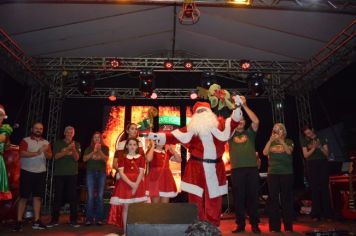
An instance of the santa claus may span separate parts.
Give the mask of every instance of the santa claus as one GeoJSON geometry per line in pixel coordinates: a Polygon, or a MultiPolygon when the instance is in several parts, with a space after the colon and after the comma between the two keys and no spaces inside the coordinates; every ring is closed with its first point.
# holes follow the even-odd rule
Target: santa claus
{"type": "Polygon", "coordinates": [[[167,144],[173,144],[180,143],[190,150],[191,156],[186,165],[186,168],[181,183],[181,190],[188,192],[189,202],[197,204],[199,219],[208,221],[219,227],[222,203],[222,195],[227,194],[228,188],[222,157],[225,143],[230,138],[242,116],[241,107],[242,102],[238,95],[234,99],[237,107],[232,113],[231,117],[225,119],[221,117],[217,117],[210,108],[209,103],[203,102],[197,102],[193,107],[193,115],[189,124],[185,127],[174,130],[169,133],[150,133],[148,138],[157,141],[160,145],[167,144]]]}

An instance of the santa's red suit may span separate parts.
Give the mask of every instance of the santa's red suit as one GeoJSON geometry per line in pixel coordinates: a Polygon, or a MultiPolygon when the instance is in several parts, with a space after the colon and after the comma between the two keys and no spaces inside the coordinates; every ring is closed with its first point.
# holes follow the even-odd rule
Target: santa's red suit
{"type": "MultiPolygon", "coordinates": [[[[186,165],[185,171],[181,183],[181,190],[188,192],[189,202],[197,203],[199,219],[208,221],[214,225],[219,226],[220,222],[222,199],[222,195],[227,194],[228,190],[228,186],[222,156],[225,150],[224,146],[226,142],[231,136],[237,126],[242,114],[240,108],[237,108],[229,118],[225,119],[221,117],[218,118],[218,127],[211,130],[204,135],[196,135],[185,127],[175,130],[170,133],[149,134],[149,138],[156,140],[161,144],[165,143],[170,144],[180,143],[189,149],[191,156],[186,165]]],[[[210,104],[203,102],[197,102],[193,108],[193,113],[201,107],[210,108],[210,104]]]]}

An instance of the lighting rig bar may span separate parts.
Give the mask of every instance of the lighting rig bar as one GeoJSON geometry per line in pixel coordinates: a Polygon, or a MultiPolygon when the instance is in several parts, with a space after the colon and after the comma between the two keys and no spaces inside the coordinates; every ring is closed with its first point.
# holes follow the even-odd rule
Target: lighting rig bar
{"type": "MultiPolygon", "coordinates": [[[[117,99],[148,99],[142,95],[141,91],[137,88],[95,88],[92,93],[91,96],[87,96],[83,95],[77,87],[69,87],[64,89],[63,94],[64,98],[80,98],[91,99],[89,98],[96,99],[100,98],[107,99],[111,94],[114,90],[117,99]]],[[[158,95],[158,99],[183,99],[190,100],[190,95],[195,89],[180,88],[176,88],[172,89],[168,88],[157,88],[153,91],[158,95]]],[[[226,90],[228,90],[232,96],[236,94],[245,96],[251,98],[267,98],[267,92],[264,93],[257,97],[251,97],[249,94],[249,90],[245,88],[230,88],[226,90]]]]}
{"type": "MultiPolygon", "coordinates": [[[[241,68],[240,64],[241,60],[231,59],[211,59],[193,58],[189,59],[185,58],[175,58],[169,59],[173,64],[173,69],[167,70],[164,65],[168,58],[124,58],[102,57],[40,57],[36,59],[38,69],[48,74],[60,71],[105,71],[124,71],[137,72],[143,69],[151,69],[158,72],[196,72],[213,71],[217,73],[246,73],[246,71],[241,68]],[[116,68],[111,67],[111,61],[115,59],[120,60],[120,66],[116,68]],[[193,65],[191,69],[187,70],[184,66],[184,64],[187,60],[191,61],[193,65]]],[[[250,61],[251,66],[247,73],[275,73],[293,75],[299,72],[301,67],[303,66],[303,62],[275,61],[250,61]]]]}

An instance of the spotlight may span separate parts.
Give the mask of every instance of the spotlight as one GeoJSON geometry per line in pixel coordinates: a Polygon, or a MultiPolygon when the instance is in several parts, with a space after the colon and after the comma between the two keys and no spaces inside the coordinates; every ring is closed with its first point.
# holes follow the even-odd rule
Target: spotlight
{"type": "Polygon", "coordinates": [[[196,92],[194,91],[192,91],[190,95],[190,99],[194,100],[198,98],[198,96],[196,92]]]}
{"type": "Polygon", "coordinates": [[[264,74],[260,73],[256,73],[254,74],[253,74],[247,78],[248,80],[248,84],[249,90],[251,94],[251,95],[256,96],[260,96],[264,91],[264,74]]]}
{"type": "Polygon", "coordinates": [[[190,25],[194,24],[198,22],[200,17],[200,12],[196,5],[197,4],[193,1],[184,1],[183,4],[181,11],[178,14],[179,19],[179,23],[183,25],[190,25]]]}
{"type": "Polygon", "coordinates": [[[95,74],[89,71],[83,71],[79,73],[78,87],[79,91],[84,95],[86,96],[90,96],[93,92],[95,88],[95,74]]]}
{"type": "Polygon", "coordinates": [[[189,61],[185,61],[184,64],[183,63],[185,69],[187,70],[191,70],[193,67],[193,62],[188,60],[189,61]]]}
{"type": "Polygon", "coordinates": [[[215,72],[207,71],[209,72],[203,72],[201,80],[201,87],[206,88],[204,89],[209,89],[209,88],[212,84],[216,83],[216,81],[215,72]]]}
{"type": "Polygon", "coordinates": [[[107,98],[111,101],[116,101],[117,99],[115,91],[113,91],[115,90],[111,91],[111,95],[107,98]]]}
{"type": "Polygon", "coordinates": [[[150,95],[151,99],[157,99],[158,96],[156,92],[152,92],[151,97],[150,95]]]}
{"type": "Polygon", "coordinates": [[[238,5],[251,5],[251,0],[230,0],[231,3],[238,5]]]}
{"type": "Polygon", "coordinates": [[[139,84],[139,88],[142,93],[145,97],[150,98],[155,88],[155,78],[153,72],[150,70],[142,70],[140,73],[139,78],[140,82],[139,84]]]}
{"type": "Polygon", "coordinates": [[[283,105],[281,101],[277,101],[275,104],[277,109],[279,110],[283,108],[283,105]]]}
{"type": "Polygon", "coordinates": [[[249,70],[250,66],[250,62],[247,60],[241,60],[240,62],[240,66],[242,70],[246,71],[249,70]]]}
{"type": "Polygon", "coordinates": [[[165,60],[167,61],[164,61],[164,68],[168,70],[172,70],[173,68],[173,62],[169,60],[165,60]]]}
{"type": "Polygon", "coordinates": [[[111,67],[114,69],[119,68],[121,64],[120,60],[116,59],[112,59],[110,62],[111,67]]]}

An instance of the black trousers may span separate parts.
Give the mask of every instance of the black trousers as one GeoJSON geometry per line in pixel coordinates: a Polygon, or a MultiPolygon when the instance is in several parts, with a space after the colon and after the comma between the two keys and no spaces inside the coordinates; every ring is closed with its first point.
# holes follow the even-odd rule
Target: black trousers
{"type": "Polygon", "coordinates": [[[281,231],[281,209],[282,211],[283,220],[284,226],[284,230],[293,230],[293,175],[291,174],[280,175],[276,174],[268,174],[267,183],[268,181],[269,197],[269,206],[268,210],[269,214],[269,231],[281,231]]]}
{"type": "Polygon", "coordinates": [[[247,208],[251,226],[252,225],[257,225],[259,222],[258,208],[259,182],[259,175],[257,167],[247,167],[243,168],[236,168],[232,169],[232,173],[231,177],[233,194],[236,219],[236,223],[243,228],[245,225],[246,208],[247,208]]]}
{"type": "Polygon", "coordinates": [[[332,218],[332,212],[330,202],[329,181],[328,164],[328,160],[312,160],[307,162],[307,171],[308,179],[310,184],[312,199],[312,208],[311,217],[316,218],[324,217],[328,218],[332,218]]]}
{"type": "Polygon", "coordinates": [[[55,190],[54,188],[55,193],[54,196],[55,196],[52,216],[52,220],[57,221],[58,221],[60,212],[60,209],[64,202],[64,199],[68,201],[70,205],[70,221],[72,222],[76,222],[77,220],[77,175],[68,175],[64,176],[55,176],[55,190]]]}

